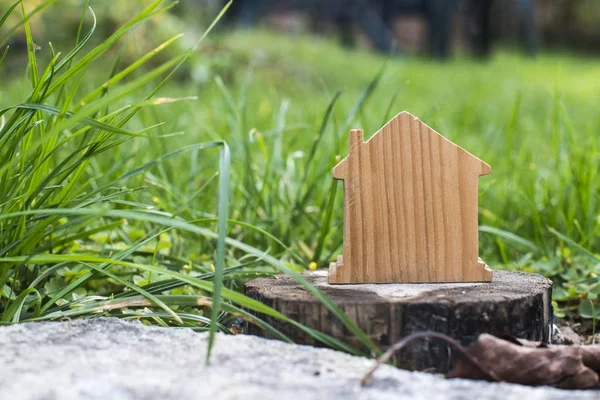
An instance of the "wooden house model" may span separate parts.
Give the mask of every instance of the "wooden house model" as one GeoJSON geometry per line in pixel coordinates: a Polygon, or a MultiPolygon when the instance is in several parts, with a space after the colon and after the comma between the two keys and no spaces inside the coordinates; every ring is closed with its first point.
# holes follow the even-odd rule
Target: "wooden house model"
{"type": "Polygon", "coordinates": [[[478,256],[478,177],[492,172],[489,165],[443,137],[411,114],[402,111],[364,143],[363,130],[351,130],[349,140],[349,154],[333,168],[333,178],[344,181],[344,237],[343,255],[329,266],[329,284],[365,283],[470,282],[491,281],[492,272],[478,256]]]}

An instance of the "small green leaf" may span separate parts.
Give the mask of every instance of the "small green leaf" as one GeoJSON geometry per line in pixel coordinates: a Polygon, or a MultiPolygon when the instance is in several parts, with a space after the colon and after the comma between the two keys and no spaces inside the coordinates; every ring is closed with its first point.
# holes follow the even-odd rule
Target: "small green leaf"
{"type": "Polygon", "coordinates": [[[578,309],[580,316],[584,318],[596,318],[600,317],[600,310],[596,310],[596,309],[592,301],[588,300],[584,300],[580,302],[578,309]]]}

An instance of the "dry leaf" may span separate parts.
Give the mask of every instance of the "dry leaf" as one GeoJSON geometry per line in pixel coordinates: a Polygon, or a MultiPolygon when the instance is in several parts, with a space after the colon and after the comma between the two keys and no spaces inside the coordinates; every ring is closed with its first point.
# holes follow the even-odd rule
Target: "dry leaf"
{"type": "MultiPolygon", "coordinates": [[[[509,341],[486,334],[480,336],[476,342],[466,349],[466,353],[471,359],[475,359],[488,375],[493,376],[494,380],[529,385],[547,385],[572,389],[577,388],[581,389],[592,388],[598,384],[598,375],[591,366],[584,363],[584,353],[591,364],[597,366],[596,358],[600,358],[600,347],[585,350],[580,346],[557,346],[549,347],[522,340],[509,341]]],[[[465,362],[465,357],[460,357],[457,362],[456,367],[448,374],[447,378],[469,378],[480,375],[479,367],[475,367],[470,360],[465,362]]]]}
{"type": "Polygon", "coordinates": [[[437,338],[443,340],[457,350],[459,356],[455,367],[446,377],[451,378],[462,378],[515,383],[526,385],[548,385],[566,389],[589,389],[598,385],[600,369],[600,345],[580,346],[551,346],[522,339],[508,338],[500,338],[487,334],[480,335],[476,342],[466,349],[453,339],[443,334],[431,332],[424,332],[408,336],[389,349],[362,380],[363,385],[368,381],[377,367],[391,358],[395,352],[399,350],[412,340],[423,338],[437,338]]]}

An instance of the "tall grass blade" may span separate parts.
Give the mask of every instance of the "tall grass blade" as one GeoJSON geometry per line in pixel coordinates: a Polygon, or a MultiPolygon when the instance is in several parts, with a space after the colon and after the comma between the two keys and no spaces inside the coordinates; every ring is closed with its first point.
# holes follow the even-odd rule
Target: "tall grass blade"
{"type": "Polygon", "coordinates": [[[211,322],[206,361],[209,362],[211,353],[215,338],[217,317],[220,311],[221,291],[225,266],[225,248],[227,233],[227,227],[229,203],[230,160],[230,153],[228,145],[223,142],[221,152],[219,164],[219,199],[218,208],[217,253],[217,257],[213,282],[213,295],[211,313],[211,322]]]}
{"type": "Polygon", "coordinates": [[[508,241],[509,242],[537,253],[540,250],[537,245],[530,241],[517,235],[507,231],[489,226],[481,225],[479,227],[479,231],[485,233],[491,234],[508,241]]]}
{"type": "Polygon", "coordinates": [[[2,27],[6,21],[7,19],[14,10],[21,2],[23,0],[19,0],[17,1],[9,7],[9,8],[3,15],[1,19],[0,17],[0,27],[2,27]]]}
{"type": "Polygon", "coordinates": [[[332,180],[328,199],[327,204],[323,218],[321,222],[321,230],[317,242],[317,246],[314,253],[314,261],[318,263],[321,261],[321,256],[323,249],[325,245],[325,241],[329,232],[334,209],[336,193],[337,193],[338,182],[336,180],[332,180]]]}

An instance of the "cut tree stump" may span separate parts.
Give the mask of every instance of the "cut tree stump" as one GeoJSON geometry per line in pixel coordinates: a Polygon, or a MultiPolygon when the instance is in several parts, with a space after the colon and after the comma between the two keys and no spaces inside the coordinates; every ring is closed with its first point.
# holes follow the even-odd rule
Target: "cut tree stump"
{"type": "MultiPolygon", "coordinates": [[[[422,331],[434,331],[444,333],[458,340],[464,345],[469,345],[482,333],[488,333],[498,336],[507,335],[539,341],[548,342],[552,315],[551,302],[552,282],[540,275],[518,272],[494,271],[492,282],[480,283],[429,284],[377,284],[333,285],[327,284],[327,271],[306,272],[305,277],[321,290],[338,306],[383,350],[411,333],[422,331]]],[[[325,333],[356,347],[361,347],[358,341],[323,304],[290,277],[286,276],[251,280],[245,284],[246,295],[263,303],[307,326],[325,333]]],[[[396,365],[407,369],[445,373],[451,369],[454,355],[451,349],[444,343],[432,339],[411,343],[396,356],[396,365]]],[[[262,314],[256,315],[285,334],[297,344],[321,345],[315,339],[289,324],[262,314]]],[[[267,332],[248,322],[245,328],[246,333],[264,337],[271,337],[267,332]]]]}

